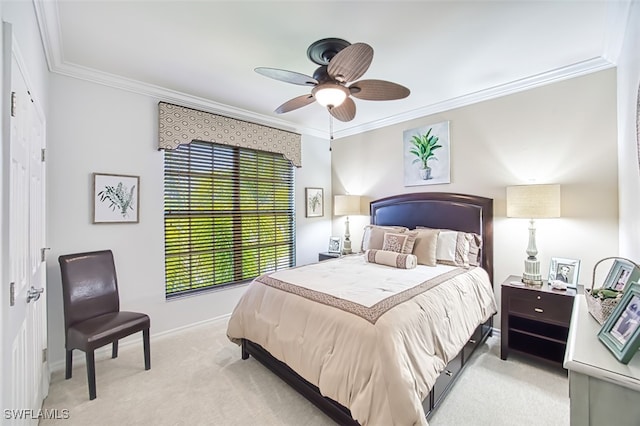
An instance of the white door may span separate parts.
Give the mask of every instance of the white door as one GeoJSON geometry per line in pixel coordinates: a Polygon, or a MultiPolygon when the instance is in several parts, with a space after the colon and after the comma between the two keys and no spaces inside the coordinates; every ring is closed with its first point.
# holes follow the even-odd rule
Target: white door
{"type": "Polygon", "coordinates": [[[36,96],[30,91],[27,73],[11,32],[11,24],[3,23],[3,61],[5,72],[3,76],[3,95],[9,101],[4,104],[3,130],[2,183],[3,234],[8,236],[8,246],[3,242],[3,278],[8,277],[8,283],[3,283],[3,288],[8,288],[8,297],[2,297],[4,313],[2,323],[4,357],[2,369],[8,381],[4,382],[3,395],[4,419],[10,424],[37,424],[42,402],[48,391],[49,374],[46,359],[46,296],[39,297],[46,287],[46,264],[42,255],[45,244],[45,193],[44,154],[45,132],[44,117],[36,102],[36,96]],[[10,62],[10,74],[7,66],[10,62]]]}

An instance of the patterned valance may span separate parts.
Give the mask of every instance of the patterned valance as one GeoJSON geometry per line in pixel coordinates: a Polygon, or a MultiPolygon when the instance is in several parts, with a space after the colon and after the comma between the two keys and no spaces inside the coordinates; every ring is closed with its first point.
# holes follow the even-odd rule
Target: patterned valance
{"type": "Polygon", "coordinates": [[[297,167],[301,167],[301,135],[261,125],[162,102],[159,102],[159,149],[175,149],[182,144],[188,144],[193,140],[198,140],[271,152],[280,153],[297,167]]]}

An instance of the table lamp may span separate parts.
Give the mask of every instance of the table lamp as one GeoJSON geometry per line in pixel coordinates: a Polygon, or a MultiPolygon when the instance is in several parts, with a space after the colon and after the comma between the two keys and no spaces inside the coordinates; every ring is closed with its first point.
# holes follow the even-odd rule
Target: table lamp
{"type": "Polygon", "coordinates": [[[542,285],[542,277],[540,273],[540,263],[536,256],[538,252],[537,250],[535,237],[536,231],[534,219],[543,218],[556,218],[560,217],[560,185],[556,184],[549,184],[547,185],[531,185],[511,186],[506,188],[507,217],[514,218],[526,218],[530,219],[528,246],[526,252],[528,256],[525,260],[525,270],[522,276],[522,282],[526,284],[535,285],[542,285]]]}
{"type": "Polygon", "coordinates": [[[352,252],[349,227],[349,215],[358,215],[362,214],[361,209],[361,196],[353,195],[336,195],[334,198],[334,214],[337,216],[346,216],[345,223],[345,233],[343,245],[343,254],[351,254],[352,252]]]}

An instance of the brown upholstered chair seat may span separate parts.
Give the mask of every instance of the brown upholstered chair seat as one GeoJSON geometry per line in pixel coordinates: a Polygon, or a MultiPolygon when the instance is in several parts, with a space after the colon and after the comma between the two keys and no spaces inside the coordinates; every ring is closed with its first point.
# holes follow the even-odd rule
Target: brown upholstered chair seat
{"type": "Polygon", "coordinates": [[[111,343],[116,339],[121,339],[131,334],[150,328],[150,318],[145,314],[135,312],[121,311],[101,315],[70,326],[67,332],[67,349],[78,349],[84,351],[95,349],[111,343]]]}

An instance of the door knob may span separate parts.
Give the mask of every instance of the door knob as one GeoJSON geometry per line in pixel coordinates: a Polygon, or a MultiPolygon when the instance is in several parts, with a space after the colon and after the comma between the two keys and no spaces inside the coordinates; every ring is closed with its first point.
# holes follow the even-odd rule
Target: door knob
{"type": "Polygon", "coordinates": [[[29,290],[27,296],[27,303],[28,303],[33,300],[33,301],[37,301],[40,297],[43,292],[44,292],[44,288],[36,289],[32,286],[29,290]]]}

